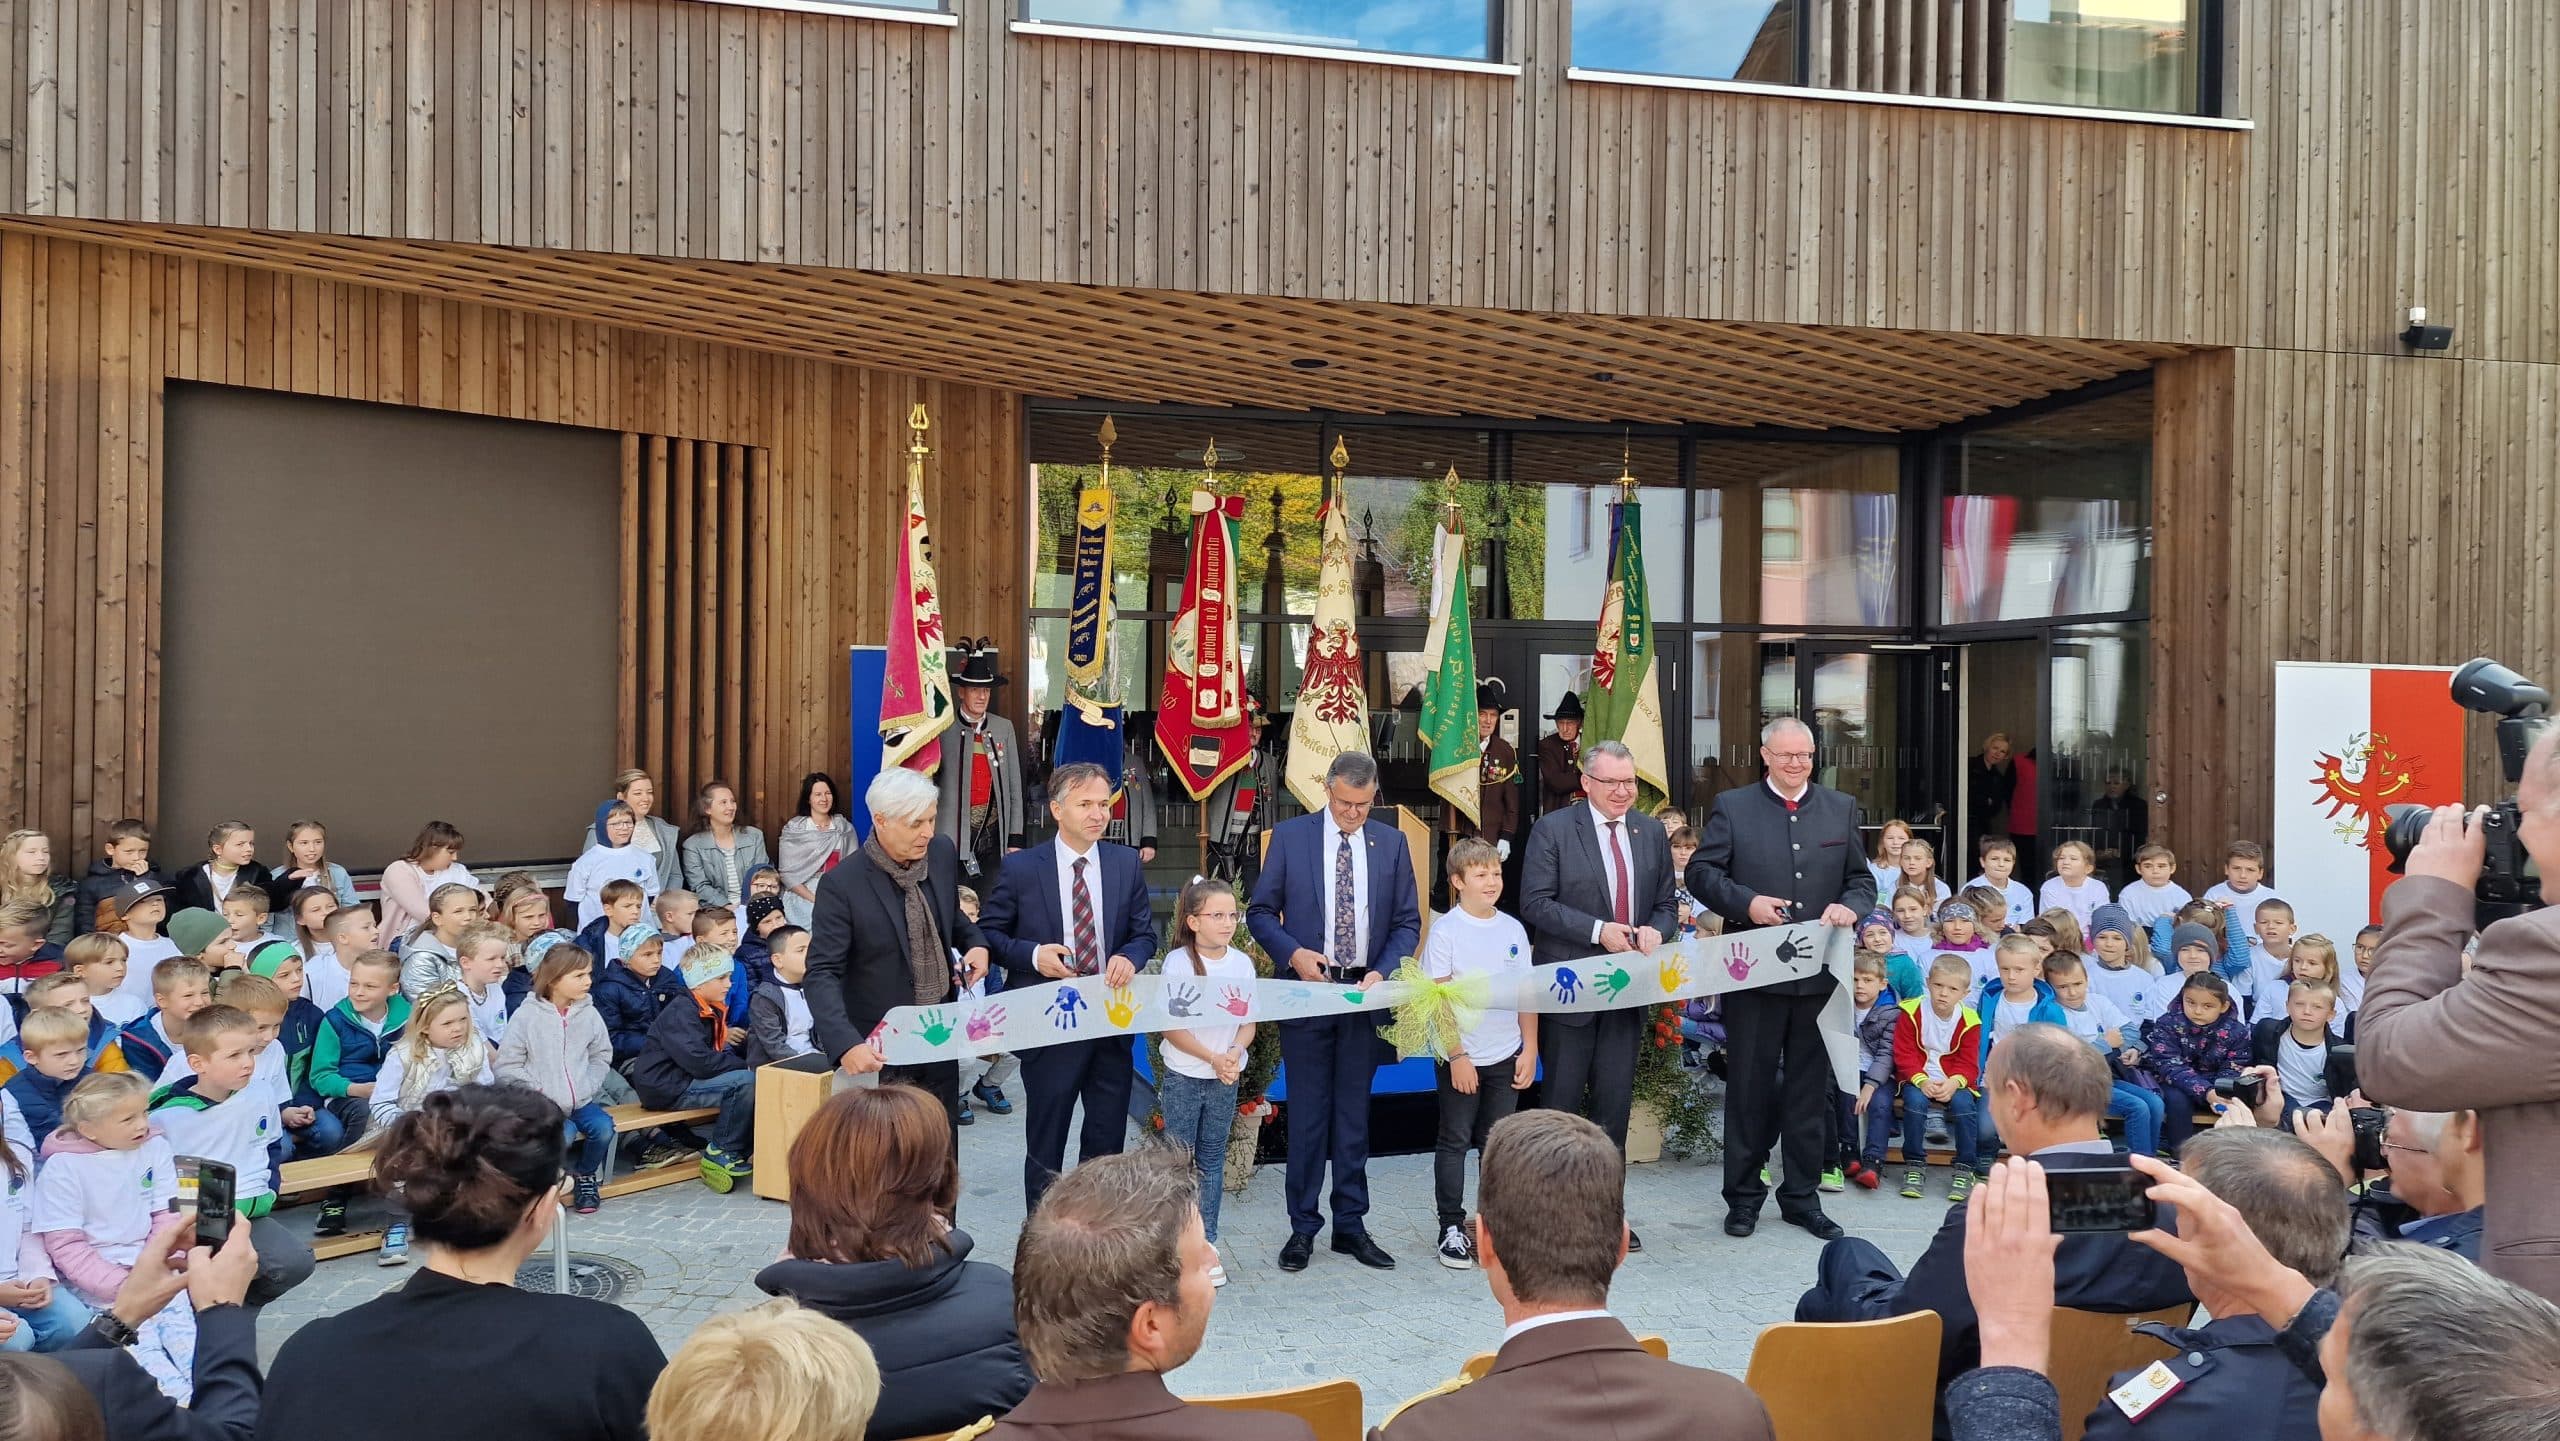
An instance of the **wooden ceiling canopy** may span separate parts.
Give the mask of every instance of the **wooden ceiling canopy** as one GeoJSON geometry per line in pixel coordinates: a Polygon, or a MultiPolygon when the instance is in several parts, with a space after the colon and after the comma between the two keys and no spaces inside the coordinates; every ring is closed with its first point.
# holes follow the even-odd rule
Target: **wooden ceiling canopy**
{"type": "Polygon", "coordinates": [[[1507,419],[1890,431],[1930,428],[2152,365],[2185,347],[2152,343],[1735,323],[1684,318],[1531,313],[1156,291],[308,234],[11,218],[6,224],[143,249],[607,323],[1058,398],[1507,419]]]}

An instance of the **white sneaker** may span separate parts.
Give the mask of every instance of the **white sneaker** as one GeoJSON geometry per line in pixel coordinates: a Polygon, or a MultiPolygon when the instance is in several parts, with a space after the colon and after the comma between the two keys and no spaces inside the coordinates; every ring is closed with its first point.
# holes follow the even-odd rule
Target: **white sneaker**
{"type": "Polygon", "coordinates": [[[1470,1236],[1464,1227],[1456,1225],[1445,1226],[1437,1251],[1440,1264],[1452,1269],[1473,1269],[1475,1265],[1470,1236]]]}

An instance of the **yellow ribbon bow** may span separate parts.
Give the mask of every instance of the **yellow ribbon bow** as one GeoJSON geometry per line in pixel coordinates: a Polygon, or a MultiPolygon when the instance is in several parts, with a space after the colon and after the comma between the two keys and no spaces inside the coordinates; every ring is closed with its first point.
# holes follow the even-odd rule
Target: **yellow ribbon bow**
{"type": "Polygon", "coordinates": [[[1392,1007],[1392,1022],[1378,1032],[1406,1059],[1425,1055],[1444,1062],[1461,1050],[1464,1034],[1480,1023],[1491,1002],[1491,978],[1481,974],[1461,974],[1445,981],[1431,979],[1415,959],[1407,956],[1399,965],[1391,981],[1405,988],[1406,998],[1392,1007]]]}

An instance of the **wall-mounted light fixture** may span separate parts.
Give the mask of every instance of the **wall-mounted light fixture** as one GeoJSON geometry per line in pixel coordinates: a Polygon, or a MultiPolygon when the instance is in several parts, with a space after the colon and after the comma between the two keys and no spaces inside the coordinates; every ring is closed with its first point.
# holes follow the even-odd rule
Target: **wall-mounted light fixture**
{"type": "Polygon", "coordinates": [[[2451,326],[2426,324],[2426,308],[2413,305],[2407,312],[2407,325],[2400,336],[2405,345],[2416,351],[2441,351],[2449,349],[2453,334],[2451,326]]]}

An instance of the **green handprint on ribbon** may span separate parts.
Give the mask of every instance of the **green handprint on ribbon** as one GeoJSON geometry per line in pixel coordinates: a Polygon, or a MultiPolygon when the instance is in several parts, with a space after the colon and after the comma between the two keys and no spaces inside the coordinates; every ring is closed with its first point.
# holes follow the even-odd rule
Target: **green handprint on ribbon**
{"type": "Polygon", "coordinates": [[[927,1011],[921,1018],[922,1024],[920,1035],[930,1044],[939,1048],[953,1036],[953,1029],[941,1010],[927,1011]]]}
{"type": "Polygon", "coordinates": [[[1364,991],[1355,988],[1341,992],[1342,999],[1351,1004],[1358,1005],[1365,1001],[1367,995],[1364,991]]]}
{"type": "Polygon", "coordinates": [[[1613,1000],[1631,984],[1632,978],[1629,972],[1622,968],[1615,968],[1596,977],[1594,983],[1596,991],[1603,1000],[1613,1000]]]}

